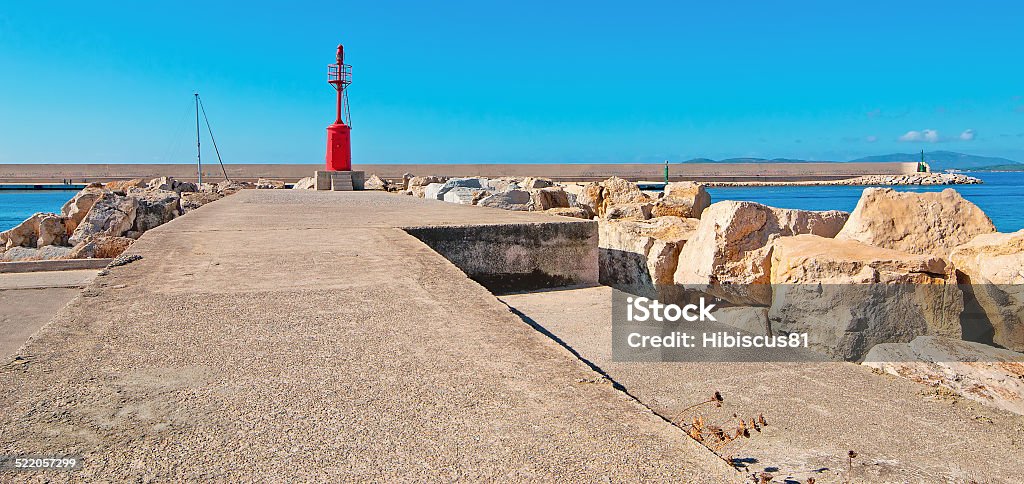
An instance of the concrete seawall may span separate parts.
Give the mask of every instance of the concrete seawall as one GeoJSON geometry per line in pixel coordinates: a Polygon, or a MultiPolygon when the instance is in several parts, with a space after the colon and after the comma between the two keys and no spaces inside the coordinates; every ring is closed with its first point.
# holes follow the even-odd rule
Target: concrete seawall
{"type": "Polygon", "coordinates": [[[474,280],[496,292],[530,290],[574,284],[596,284],[598,280],[598,240],[597,223],[593,221],[575,221],[567,218],[563,221],[548,223],[422,227],[405,228],[406,232],[416,237],[450,261],[474,280]]]}
{"type": "MultiPolygon", "coordinates": [[[[463,176],[541,176],[563,181],[581,181],[600,180],[615,176],[631,180],[663,180],[665,166],[661,164],[357,164],[352,168],[395,180],[408,172],[416,175],[463,176]]],[[[834,180],[872,174],[891,175],[915,173],[917,163],[909,162],[877,163],[848,163],[811,162],[807,163],[684,163],[670,164],[669,178],[702,181],[773,181],[834,180]]],[[[59,183],[63,180],[70,180],[75,183],[169,176],[183,180],[196,180],[195,165],[189,164],[1,164],[0,169],[0,183],[59,183]]],[[[323,168],[323,164],[229,164],[224,166],[230,178],[242,180],[253,180],[263,177],[293,182],[323,168]]],[[[219,180],[223,177],[219,165],[204,165],[203,177],[212,180],[219,180]]]]}

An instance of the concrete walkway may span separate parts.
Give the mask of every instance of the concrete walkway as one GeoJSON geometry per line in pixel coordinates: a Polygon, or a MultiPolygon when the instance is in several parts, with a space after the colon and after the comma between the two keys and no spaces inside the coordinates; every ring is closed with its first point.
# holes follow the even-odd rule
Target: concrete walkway
{"type": "Polygon", "coordinates": [[[771,470],[779,483],[787,477],[803,483],[811,476],[818,482],[845,482],[849,472],[855,482],[1021,482],[1020,455],[1024,448],[1024,417],[990,408],[946,392],[888,375],[875,374],[869,368],[850,363],[632,363],[611,361],[611,288],[595,287],[505,296],[500,298],[592,363],[645,405],[670,419],[686,407],[700,401],[716,390],[726,399],[722,408],[709,411],[711,421],[728,422],[733,412],[745,417],[764,415],[769,425],[760,433],[755,432],[740,450],[728,450],[755,471],[771,470]],[[850,449],[858,453],[850,470],[847,453],[850,449]]]}
{"type": "Polygon", "coordinates": [[[557,343],[525,324],[487,291],[417,239],[395,227],[411,225],[551,222],[550,216],[453,205],[381,193],[248,190],[216,202],[145,234],[128,252],[144,257],[101,276],[0,368],[0,453],[82,453],[87,465],[75,477],[90,479],[323,480],[652,480],[696,482],[734,481],[741,476],[676,428],[610,385],[557,343]]]}

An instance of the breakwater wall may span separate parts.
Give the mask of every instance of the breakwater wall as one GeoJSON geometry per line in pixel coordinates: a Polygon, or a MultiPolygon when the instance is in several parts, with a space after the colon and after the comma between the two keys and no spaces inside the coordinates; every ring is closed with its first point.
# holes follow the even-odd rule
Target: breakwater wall
{"type": "MultiPolygon", "coordinates": [[[[528,176],[545,177],[560,181],[596,181],[615,176],[633,181],[646,180],[656,181],[664,179],[664,165],[660,164],[355,164],[353,169],[391,179],[399,179],[406,173],[451,177],[472,176],[498,177],[503,176],[528,176]]],[[[805,163],[682,163],[669,165],[669,177],[674,180],[734,182],[839,180],[866,175],[898,175],[915,173],[915,162],[863,163],[809,162],[805,163]]],[[[0,183],[30,184],[71,182],[76,183],[170,176],[183,181],[196,181],[196,165],[188,164],[1,164],[0,169],[0,183]]],[[[229,177],[236,180],[253,181],[259,178],[269,178],[291,182],[312,175],[314,171],[323,169],[323,164],[227,164],[225,168],[229,177]]],[[[220,165],[204,165],[203,176],[213,182],[223,178],[220,165]]]]}
{"type": "Polygon", "coordinates": [[[483,224],[475,225],[411,227],[403,228],[407,233],[419,239],[458,267],[471,278],[496,293],[541,289],[576,284],[596,284],[598,280],[598,227],[597,222],[563,219],[557,222],[545,223],[483,224]]]}

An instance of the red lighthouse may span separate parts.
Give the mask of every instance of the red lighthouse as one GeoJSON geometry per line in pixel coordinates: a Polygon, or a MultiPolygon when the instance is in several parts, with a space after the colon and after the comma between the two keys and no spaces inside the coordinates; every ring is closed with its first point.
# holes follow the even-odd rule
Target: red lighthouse
{"type": "Polygon", "coordinates": [[[327,127],[327,138],[326,167],[328,171],[351,171],[351,134],[350,117],[347,92],[347,88],[351,83],[351,66],[344,63],[344,47],[339,44],[337,48],[336,63],[328,65],[328,82],[337,90],[336,111],[336,119],[334,123],[327,127]]]}

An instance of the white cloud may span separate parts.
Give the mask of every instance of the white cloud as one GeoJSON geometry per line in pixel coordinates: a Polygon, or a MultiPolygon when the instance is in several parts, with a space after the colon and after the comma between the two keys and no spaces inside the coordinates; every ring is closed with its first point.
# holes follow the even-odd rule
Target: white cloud
{"type": "Polygon", "coordinates": [[[899,141],[906,142],[910,142],[919,141],[923,138],[921,132],[912,130],[906,133],[898,138],[899,141]]]}
{"type": "Polygon", "coordinates": [[[974,139],[976,134],[975,130],[971,129],[967,129],[964,131],[959,135],[959,139],[965,141],[970,141],[974,139]]]}
{"type": "Polygon", "coordinates": [[[924,129],[920,131],[912,130],[899,137],[898,140],[902,142],[924,142],[935,143],[941,139],[937,130],[929,129],[924,129]]]}
{"type": "Polygon", "coordinates": [[[878,137],[874,135],[870,135],[865,138],[865,139],[867,142],[872,143],[876,142],[878,139],[878,137]]]}

